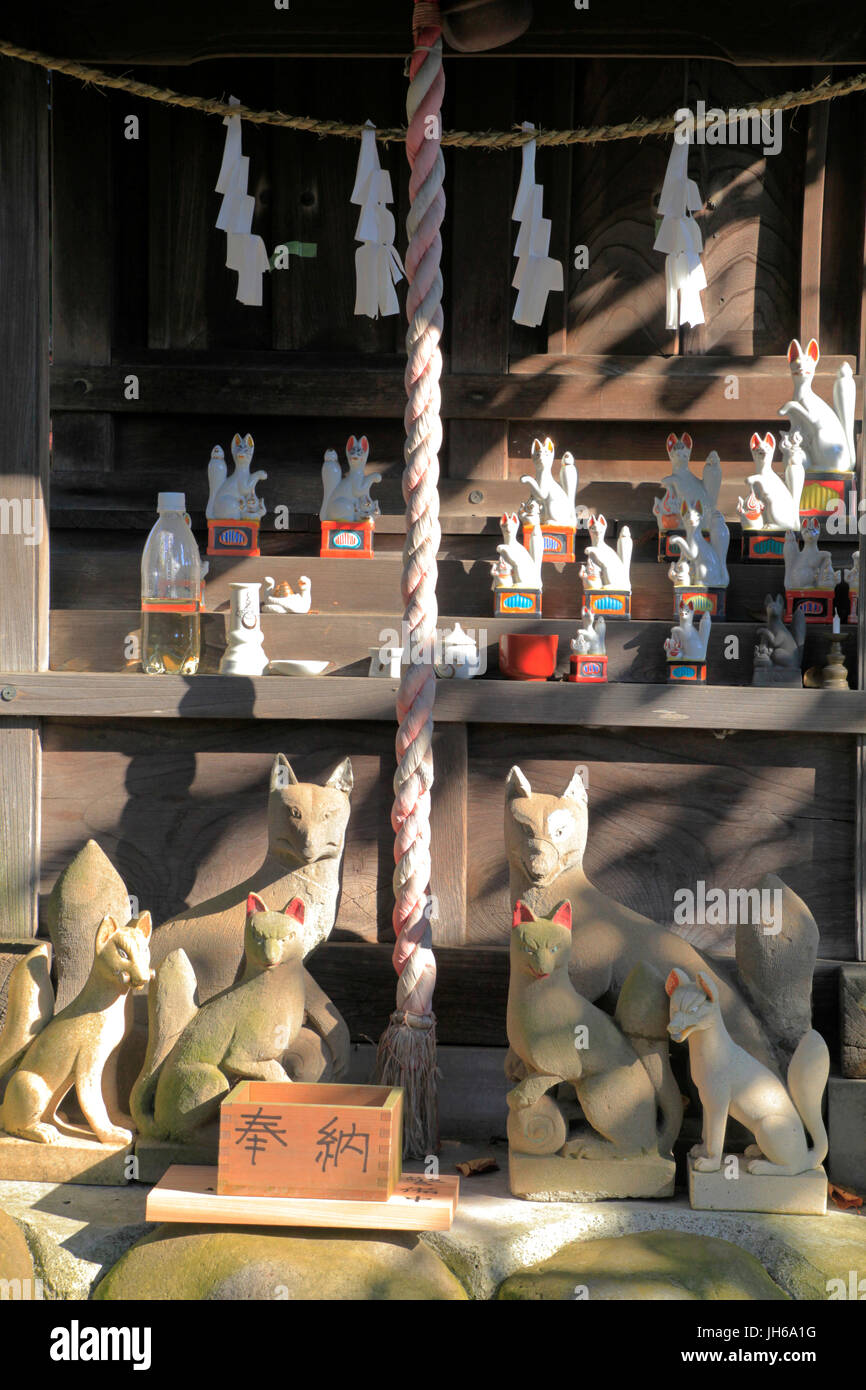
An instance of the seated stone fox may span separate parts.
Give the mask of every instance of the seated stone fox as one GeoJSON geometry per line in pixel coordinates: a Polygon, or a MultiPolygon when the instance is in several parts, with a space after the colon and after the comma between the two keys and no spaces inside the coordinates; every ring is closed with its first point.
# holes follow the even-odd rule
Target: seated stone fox
{"type": "Polygon", "coordinates": [[[348,1055],[348,1034],[342,1020],[327,1000],[328,1015],[318,1017],[318,1007],[324,998],[304,968],[304,904],[296,897],[283,912],[271,912],[256,894],[251,894],[247,904],[244,971],[241,980],[197,1008],[194,1002],[195,977],[183,950],[174,951],[160,968],[151,997],[149,1042],[144,1066],[131,1094],[132,1114],[142,1135],[149,1138],[192,1142],[217,1118],[221,1101],[240,1079],[291,1082],[286,1065],[303,1042],[306,1020],[315,1014],[320,1033],[341,1032],[345,1036],[332,1046],[335,1054],[348,1055]]]}
{"type": "Polygon", "coordinates": [[[669,1158],[682,1121],[682,1099],[669,1065],[666,1036],[667,1006],[663,977],[645,965],[637,965],[628,978],[614,1020],[577,993],[568,975],[573,913],[569,901],[558,903],[550,918],[537,917],[522,901],[515,906],[511,936],[507,1028],[510,1045],[526,1073],[506,1098],[516,1123],[509,1121],[509,1137],[513,1147],[531,1149],[532,1145],[521,1141],[520,1113],[537,1106],[547,1092],[566,1082],[573,1086],[588,1127],[560,1148],[561,1155],[577,1159],[610,1159],[657,1155],[669,1158]]]}
{"type": "MultiPolygon", "coordinates": [[[[520,900],[540,916],[548,916],[556,903],[567,897],[571,905],[574,923],[570,953],[570,977],[576,991],[589,1001],[615,1002],[629,973],[640,963],[652,965],[665,978],[673,967],[687,971],[694,978],[709,962],[686,940],[604,894],[589,881],[582,865],[588,830],[588,803],[584,784],[577,771],[561,796],[536,793],[519,767],[511,767],[506,784],[505,831],[512,907],[520,900]]],[[[817,952],[818,933],[810,913],[787,888],[785,928],[773,937],[764,936],[759,927],[737,926],[737,960],[741,971],[751,976],[749,986],[740,979],[741,990],[719,980],[719,1004],[733,1039],[777,1073],[784,1054],[785,1029],[798,1039],[808,1026],[812,971],[817,952]]],[[[723,965],[714,961],[713,968],[717,975],[723,965]]]]}

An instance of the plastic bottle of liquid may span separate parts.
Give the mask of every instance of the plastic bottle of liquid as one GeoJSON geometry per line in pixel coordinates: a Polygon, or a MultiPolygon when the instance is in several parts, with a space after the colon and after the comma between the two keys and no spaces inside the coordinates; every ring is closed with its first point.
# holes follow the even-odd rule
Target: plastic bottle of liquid
{"type": "Polygon", "coordinates": [[[190,674],[197,672],[200,656],[200,611],[202,588],[201,562],[198,548],[185,511],[185,494],[165,492],[158,495],[158,519],[149,535],[143,552],[141,570],[141,661],[143,671],[149,674],[175,673],[190,674]]]}

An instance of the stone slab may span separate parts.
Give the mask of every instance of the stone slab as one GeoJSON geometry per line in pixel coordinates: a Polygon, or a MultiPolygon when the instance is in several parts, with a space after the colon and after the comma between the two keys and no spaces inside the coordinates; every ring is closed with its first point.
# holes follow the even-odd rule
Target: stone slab
{"type": "Polygon", "coordinates": [[[65,1138],[61,1143],[43,1144],[17,1138],[0,1132],[0,1180],[57,1183],[65,1182],[92,1185],[124,1185],[129,1181],[127,1161],[133,1152],[132,1144],[104,1145],[95,1140],[65,1138]]]}
{"type": "Polygon", "coordinates": [[[160,1181],[173,1165],[214,1166],[218,1160],[218,1130],[214,1130],[212,1140],[196,1144],[183,1144],[179,1142],[138,1139],[135,1144],[135,1155],[134,1176],[137,1181],[153,1185],[160,1181]]]}
{"type": "Polygon", "coordinates": [[[828,1117],[827,1124],[830,1144],[828,1162],[829,1175],[834,1183],[866,1196],[866,1079],[830,1077],[828,1088],[828,1117]]]}
{"type": "Polygon", "coordinates": [[[839,986],[841,1041],[841,1069],[844,1078],[866,1078],[866,963],[846,963],[839,968],[839,986]]]}
{"type": "Polygon", "coordinates": [[[827,1177],[823,1168],[792,1176],[759,1175],[748,1173],[743,1157],[724,1155],[720,1171],[702,1172],[695,1169],[693,1157],[689,1156],[687,1163],[689,1200],[693,1208],[698,1210],[773,1213],[777,1214],[822,1216],[827,1211],[827,1177]],[[736,1158],[735,1177],[725,1176],[730,1157],[736,1158]]]}
{"type": "Polygon", "coordinates": [[[535,1201],[561,1201],[588,1202],[627,1198],[651,1198],[658,1199],[674,1196],[675,1161],[658,1156],[630,1159],[611,1160],[581,1159],[550,1155],[543,1156],[523,1154],[510,1150],[509,1155],[509,1184],[513,1196],[535,1201]]]}

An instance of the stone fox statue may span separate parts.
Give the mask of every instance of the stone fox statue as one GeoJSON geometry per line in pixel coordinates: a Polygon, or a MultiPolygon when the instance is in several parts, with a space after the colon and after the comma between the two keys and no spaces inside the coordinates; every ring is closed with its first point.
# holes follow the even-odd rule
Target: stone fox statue
{"type": "MultiPolygon", "coordinates": [[[[149,955],[151,917],[146,911],[122,927],[110,916],[104,918],[96,933],[94,959],[90,975],[78,996],[52,1018],[53,996],[42,995],[46,1009],[39,1033],[27,1048],[9,1080],[0,1111],[0,1128],[13,1136],[47,1144],[62,1144],[64,1136],[55,1123],[56,1110],[74,1086],[84,1118],[99,1141],[105,1144],[127,1144],[133,1137],[130,1131],[115,1125],[108,1114],[102,1091],[103,1068],[112,1052],[118,1047],[126,1031],[125,1005],[128,991],[147,985],[152,977],[149,955]]],[[[16,972],[29,964],[30,956],[16,966],[16,972]]],[[[6,1028],[14,1027],[16,1021],[10,1017],[6,1028]]],[[[14,1065],[14,1053],[6,1065],[14,1065]]]]}
{"type": "Polygon", "coordinates": [[[345,758],[321,785],[299,781],[285,755],[279,753],[272,764],[267,808],[268,844],[264,863],[244,881],[170,919],[155,930],[152,952],[156,966],[172,951],[183,947],[194,969],[202,1001],[228,986],[236,976],[244,951],[243,909],[251,891],[258,894],[269,909],[282,911],[293,897],[300,897],[305,904],[305,955],[329,936],[334,923],[339,896],[341,864],[349,815],[353,777],[350,759],[345,758]]]}
{"type": "MultiPolygon", "coordinates": [[[[577,771],[560,797],[535,792],[519,767],[512,767],[506,782],[505,833],[512,906],[519,900],[544,917],[565,897],[571,904],[574,924],[570,946],[570,977],[577,992],[589,1001],[615,1001],[632,969],[643,961],[666,977],[675,966],[693,975],[707,968],[708,961],[684,939],[604,894],[589,881],[582,865],[588,830],[587,792],[577,771]]],[[[809,1000],[818,934],[807,908],[777,880],[785,891],[785,925],[774,937],[764,936],[759,925],[737,927],[737,962],[749,958],[749,974],[743,991],[756,1000],[786,992],[786,998],[809,1000]]],[[[733,1039],[775,1070],[785,1049],[779,1044],[783,1022],[771,1019],[772,1007],[762,1008],[759,1016],[751,1011],[739,990],[719,982],[719,1003],[733,1039]]]]}
{"type": "Polygon", "coordinates": [[[528,1073],[507,1096],[512,1113],[537,1105],[547,1092],[562,1082],[573,1084],[585,1120],[595,1133],[583,1132],[561,1151],[571,1158],[623,1158],[656,1153],[668,1158],[682,1121],[682,1098],[669,1066],[664,1036],[667,1012],[663,977],[641,964],[631,974],[614,1021],[577,992],[569,977],[572,919],[571,903],[558,903],[550,918],[537,917],[523,901],[515,906],[511,937],[507,1027],[509,1043],[528,1073]],[[640,1043],[651,1038],[661,1040],[643,1063],[640,1043]],[[641,1040],[629,1038],[632,1029],[641,1040]]]}
{"type": "Polygon", "coordinates": [[[193,1001],[195,978],[182,951],[174,952],[160,968],[151,1002],[148,1050],[142,1072],[132,1090],[131,1110],[141,1133],[150,1138],[189,1141],[217,1117],[221,1100],[240,1079],[291,1082],[285,1066],[299,1040],[308,1012],[321,993],[304,968],[304,904],[296,897],[283,912],[271,912],[254,892],[248,899],[245,926],[245,961],[242,979],[198,1008],[193,1001]]]}

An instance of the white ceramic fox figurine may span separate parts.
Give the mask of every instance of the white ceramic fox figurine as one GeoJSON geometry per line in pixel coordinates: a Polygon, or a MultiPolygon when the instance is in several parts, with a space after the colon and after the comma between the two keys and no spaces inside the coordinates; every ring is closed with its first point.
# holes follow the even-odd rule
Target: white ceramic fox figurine
{"type": "Polygon", "coordinates": [[[689,562],[690,584],[711,587],[727,588],[729,577],[726,562],[729,540],[729,529],[721,512],[714,511],[710,519],[710,538],[708,542],[701,530],[703,518],[700,510],[683,503],[682,510],[683,523],[686,533],[685,537],[671,536],[670,544],[679,550],[681,557],[689,562]]]}
{"type": "Polygon", "coordinates": [[[369,444],[366,435],[357,440],[353,434],[346,443],[346,456],[349,468],[348,475],[343,474],[336,452],[332,450],[326,451],[322,467],[323,501],[320,513],[320,520],[354,522],[378,517],[380,513],[379,505],[370,497],[370,487],[381,481],[381,474],[375,473],[367,476],[365,471],[369,450],[369,444]]]}
{"type": "Polygon", "coordinates": [[[697,629],[694,625],[694,609],[690,603],[685,602],[680,605],[680,623],[671,630],[670,637],[665,640],[664,649],[669,658],[705,661],[711,628],[711,618],[708,611],[704,611],[697,629]]]}
{"type": "Polygon", "coordinates": [[[537,438],[533,440],[532,453],[535,476],[523,475],[520,480],[529,486],[532,496],[537,499],[541,510],[541,520],[543,524],[555,524],[574,527],[577,523],[575,501],[578,483],[578,471],[572,454],[568,452],[563,454],[559,472],[559,481],[555,480],[552,472],[555,453],[553,441],[548,437],[542,442],[537,438]]]}
{"type": "Polygon", "coordinates": [[[542,571],[543,539],[539,526],[535,526],[530,534],[530,549],[525,548],[517,539],[519,520],[517,513],[504,513],[499,521],[504,542],[496,547],[500,560],[493,565],[494,588],[521,588],[542,590],[542,571]]]}
{"type": "Polygon", "coordinates": [[[843,472],[854,469],[854,445],[853,434],[856,388],[850,363],[843,363],[838,370],[833,388],[834,408],[814,392],[812,383],[820,356],[818,343],[813,337],[804,351],[796,338],[790,343],[787,355],[793,382],[794,396],[777,412],[791,421],[791,427],[801,431],[809,471],[843,472]]]}
{"type": "Polygon", "coordinates": [[[690,470],[689,462],[694,442],[688,433],[684,433],[679,440],[673,431],[666,440],[666,447],[673,472],[662,479],[662,483],[677,497],[691,508],[701,509],[704,520],[704,530],[708,527],[710,518],[716,507],[722,479],[722,468],[718,453],[714,450],[707,456],[701,480],[690,470]]]}
{"type": "Polygon", "coordinates": [[[267,472],[261,471],[251,474],[250,469],[254,448],[253,437],[248,433],[243,439],[237,432],[232,441],[231,449],[235,470],[231,477],[227,477],[227,468],[223,451],[219,444],[213,448],[208,467],[209,495],[206,511],[206,519],[260,520],[266,513],[266,505],[256,496],[255,489],[258,482],[267,478],[267,472]]]}
{"type": "Polygon", "coordinates": [[[823,1038],[813,1029],[804,1034],[793,1055],[787,1073],[788,1091],[777,1076],[730,1038],[719,1008],[717,983],[708,972],[698,972],[696,984],[681,968],[672,969],[665,986],[670,1000],[669,1035],[677,1042],[688,1042],[691,1075],[699,1093],[703,1110],[702,1143],[690,1150],[697,1172],[718,1172],[722,1162],[728,1115],[751,1131],[757,1142],[745,1150],[746,1170],[755,1175],[792,1176],[820,1167],[828,1151],[828,1140],[822,1117],[822,1100],[829,1073],[829,1053],[823,1038]]]}
{"type": "Polygon", "coordinates": [[[602,513],[590,517],[589,528],[592,544],[586,548],[586,557],[598,566],[601,572],[601,588],[631,592],[630,565],[633,546],[629,528],[624,525],[620,533],[615,551],[605,540],[607,521],[602,513]]]}
{"type": "Polygon", "coordinates": [[[606,651],[605,644],[606,624],[602,615],[593,615],[588,608],[584,605],[581,616],[581,625],[578,629],[575,637],[571,641],[571,648],[574,653],[581,655],[604,655],[606,651]]]}
{"type": "Polygon", "coordinates": [[[840,576],[833,568],[832,557],[829,551],[819,550],[817,544],[820,532],[819,523],[813,519],[807,519],[802,523],[801,532],[803,546],[801,550],[796,534],[791,531],[786,532],[783,551],[785,567],[784,583],[786,590],[797,589],[814,589],[831,590],[839,581],[840,576]]]}
{"type": "Polygon", "coordinates": [[[311,605],[311,582],[308,576],[299,576],[296,592],[286,580],[278,584],[271,576],[266,576],[264,593],[261,605],[261,612],[279,614],[292,613],[309,613],[311,605]]]}
{"type": "Polygon", "coordinates": [[[747,482],[764,506],[762,524],[765,529],[800,530],[799,506],[805,481],[805,469],[802,460],[802,450],[798,448],[801,439],[787,441],[788,462],[786,466],[784,483],[772,467],[776,444],[775,436],[768,431],[763,438],[756,431],[749,442],[753,461],[760,470],[747,478],[747,482]]]}

